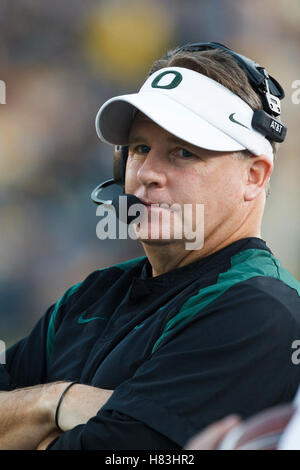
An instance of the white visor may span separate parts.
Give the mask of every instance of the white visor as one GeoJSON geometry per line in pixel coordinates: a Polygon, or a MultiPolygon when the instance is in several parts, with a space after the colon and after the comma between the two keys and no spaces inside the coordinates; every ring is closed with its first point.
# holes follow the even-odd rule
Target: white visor
{"type": "Polygon", "coordinates": [[[273,162],[273,152],[271,144],[264,136],[253,129],[251,123],[254,112],[248,104],[224,86],[213,80],[195,71],[180,67],[169,67],[158,70],[149,77],[143,85],[138,93],[124,95],[115,97],[105,102],[100,109],[96,117],[96,128],[99,138],[104,142],[119,145],[127,145],[130,130],[136,109],[142,112],[158,125],[178,138],[196,146],[214,151],[233,152],[247,149],[254,155],[266,154],[273,162]]]}

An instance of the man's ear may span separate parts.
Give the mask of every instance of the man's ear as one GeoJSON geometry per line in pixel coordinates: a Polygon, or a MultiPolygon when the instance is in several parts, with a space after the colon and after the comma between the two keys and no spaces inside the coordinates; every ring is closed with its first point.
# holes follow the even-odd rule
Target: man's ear
{"type": "Polygon", "coordinates": [[[246,182],[244,194],[244,201],[251,201],[257,197],[257,196],[264,188],[269,181],[270,178],[273,171],[273,162],[270,161],[270,158],[264,155],[260,155],[247,159],[246,172],[246,182]]]}

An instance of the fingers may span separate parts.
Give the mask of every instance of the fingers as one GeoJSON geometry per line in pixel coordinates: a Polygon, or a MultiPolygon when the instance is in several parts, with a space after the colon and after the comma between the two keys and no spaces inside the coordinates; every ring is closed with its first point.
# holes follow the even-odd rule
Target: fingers
{"type": "Polygon", "coordinates": [[[62,433],[59,432],[59,431],[55,431],[51,433],[44,439],[40,443],[37,447],[36,450],[46,450],[49,445],[55,438],[59,437],[62,433]]]}

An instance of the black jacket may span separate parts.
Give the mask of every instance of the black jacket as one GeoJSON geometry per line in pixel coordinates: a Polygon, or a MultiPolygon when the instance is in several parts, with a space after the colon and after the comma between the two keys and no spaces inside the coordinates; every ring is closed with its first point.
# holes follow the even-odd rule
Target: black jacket
{"type": "Polygon", "coordinates": [[[292,342],[300,338],[300,285],[283,267],[260,238],[246,238],[238,241],[203,259],[156,277],[151,278],[151,267],[146,257],[139,258],[111,267],[92,272],[85,280],[70,288],[56,304],[50,307],[29,336],[12,347],[7,353],[6,371],[2,370],[3,386],[20,387],[60,380],[78,380],[82,383],[115,390],[110,399],[86,425],[80,425],[64,434],[50,445],[49,449],[174,449],[183,447],[187,440],[208,424],[234,412],[245,418],[271,406],[292,400],[300,383],[300,366],[292,363],[292,342]]]}

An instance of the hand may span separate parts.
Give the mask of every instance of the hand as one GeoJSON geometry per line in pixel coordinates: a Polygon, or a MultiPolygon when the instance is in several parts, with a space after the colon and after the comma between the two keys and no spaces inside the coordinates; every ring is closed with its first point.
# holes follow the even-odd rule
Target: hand
{"type": "Polygon", "coordinates": [[[55,431],[50,434],[44,439],[43,439],[37,447],[36,450],[46,450],[49,445],[53,440],[61,435],[62,435],[62,433],[58,431],[55,431]]]}
{"type": "Polygon", "coordinates": [[[234,415],[229,415],[229,416],[208,426],[201,432],[192,438],[183,449],[192,450],[216,450],[224,437],[228,432],[239,424],[240,424],[241,420],[238,416],[234,415]]]}

